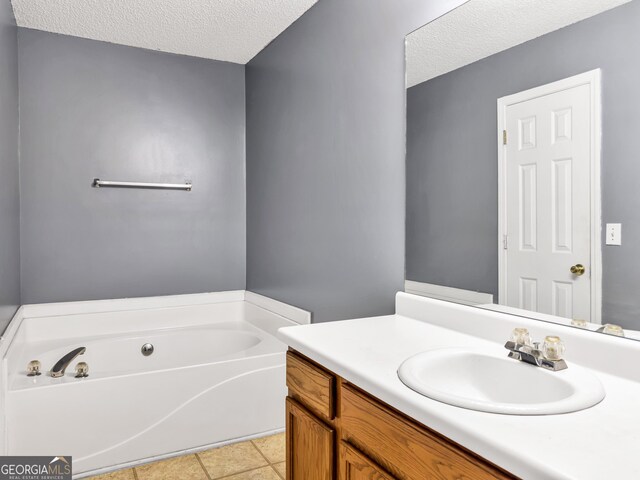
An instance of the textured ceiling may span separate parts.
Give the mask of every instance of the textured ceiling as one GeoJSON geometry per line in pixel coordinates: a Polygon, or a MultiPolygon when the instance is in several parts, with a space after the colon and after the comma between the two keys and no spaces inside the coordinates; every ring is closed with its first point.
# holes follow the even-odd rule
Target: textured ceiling
{"type": "Polygon", "coordinates": [[[456,69],[545,34],[628,2],[632,0],[472,0],[407,36],[407,87],[412,86],[456,69]]]}
{"type": "Polygon", "coordinates": [[[318,0],[12,0],[18,26],[125,45],[243,64],[247,62],[312,6],[318,0]]]}

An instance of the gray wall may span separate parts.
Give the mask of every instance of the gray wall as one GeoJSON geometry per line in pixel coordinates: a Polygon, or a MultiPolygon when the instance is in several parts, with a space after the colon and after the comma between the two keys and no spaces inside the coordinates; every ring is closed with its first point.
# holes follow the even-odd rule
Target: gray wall
{"type": "Polygon", "coordinates": [[[19,29],[21,128],[22,271],[22,302],[29,303],[204,292],[245,288],[245,215],[244,164],[245,118],[244,66],[168,54],[30,30],[19,29]],[[93,177],[115,180],[172,182],[194,181],[192,193],[142,190],[96,189],[90,187],[93,177]]]}
{"type": "Polygon", "coordinates": [[[603,246],[603,321],[640,329],[640,277],[640,214],[639,163],[636,137],[640,131],[640,53],[640,1],[630,3],[547,35],[408,89],[407,167],[407,279],[497,294],[497,187],[496,100],[500,97],[597,68],[603,70],[603,144],[602,177],[604,223],[622,223],[623,247],[603,246]]]}
{"type": "Polygon", "coordinates": [[[403,289],[404,271],[405,164],[404,37],[410,31],[463,2],[450,0],[431,2],[421,0],[321,0],[247,65],[247,286],[251,290],[313,311],[315,322],[393,313],[395,292],[403,289]]]}
{"type": "Polygon", "coordinates": [[[2,332],[20,304],[20,251],[19,174],[18,141],[19,112],[18,107],[18,70],[17,29],[10,2],[3,0],[0,4],[0,332],[2,332]]]}

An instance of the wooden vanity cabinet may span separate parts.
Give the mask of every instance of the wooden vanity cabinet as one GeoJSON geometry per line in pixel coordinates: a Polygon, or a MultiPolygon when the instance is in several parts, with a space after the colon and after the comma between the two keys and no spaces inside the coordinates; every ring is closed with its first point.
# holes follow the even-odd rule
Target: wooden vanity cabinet
{"type": "Polygon", "coordinates": [[[286,400],[286,422],[287,480],[513,480],[517,478],[435,432],[400,413],[304,356],[290,350],[287,354],[287,383],[289,394],[286,400]]]}
{"type": "Polygon", "coordinates": [[[392,477],[385,472],[377,465],[358,450],[346,442],[340,441],[339,452],[338,478],[341,480],[394,480],[394,477],[392,477]]]}
{"type": "Polygon", "coordinates": [[[287,479],[326,480],[332,480],[334,476],[335,430],[316,417],[297,402],[289,397],[286,401],[286,415],[287,449],[286,459],[287,479]]]}

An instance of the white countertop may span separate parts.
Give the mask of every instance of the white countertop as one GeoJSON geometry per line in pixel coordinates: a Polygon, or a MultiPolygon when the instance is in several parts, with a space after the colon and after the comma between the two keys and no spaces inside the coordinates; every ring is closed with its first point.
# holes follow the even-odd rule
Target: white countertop
{"type": "Polygon", "coordinates": [[[398,410],[519,477],[526,480],[567,479],[581,480],[628,479],[640,478],[640,460],[636,458],[640,451],[640,384],[632,380],[593,370],[606,389],[606,397],[601,403],[589,409],[568,414],[543,416],[513,416],[479,412],[451,406],[425,397],[409,389],[397,377],[397,368],[408,357],[431,348],[453,346],[481,346],[504,350],[504,345],[400,315],[391,315],[279,329],[279,336],[288,345],[398,410]]]}

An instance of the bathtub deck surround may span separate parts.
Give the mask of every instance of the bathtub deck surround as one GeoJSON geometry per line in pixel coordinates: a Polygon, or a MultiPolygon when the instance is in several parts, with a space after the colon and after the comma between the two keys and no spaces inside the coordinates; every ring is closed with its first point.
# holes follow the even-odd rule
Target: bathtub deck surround
{"type": "MultiPolygon", "coordinates": [[[[293,349],[319,367],[328,383],[342,390],[346,383],[373,403],[381,405],[443,437],[510,475],[523,479],[552,480],[562,479],[597,480],[605,478],[640,478],[640,466],[633,459],[637,452],[640,413],[635,408],[640,400],[640,376],[636,367],[640,344],[604,335],[594,339],[592,333],[569,327],[402,293],[396,296],[396,314],[392,315],[280,329],[279,337],[293,349]],[[406,387],[398,377],[398,369],[405,360],[421,352],[444,347],[490,350],[508,356],[504,344],[515,327],[526,327],[534,339],[556,334],[565,342],[568,370],[580,368],[587,370],[601,382],[606,396],[601,402],[590,408],[568,414],[527,416],[489,413],[457,407],[428,398],[406,387]]],[[[335,441],[345,440],[345,401],[344,392],[335,414],[338,421],[335,441]]],[[[376,463],[375,453],[368,452],[370,444],[356,444],[360,452],[347,457],[339,453],[339,465],[364,451],[376,463]]],[[[319,418],[318,409],[305,408],[319,418]]],[[[288,395],[296,395],[290,383],[288,395]]],[[[538,368],[526,364],[518,365],[524,368],[538,368]]],[[[353,419],[355,410],[346,413],[353,419]]],[[[563,375],[560,371],[548,375],[563,375]]]]}
{"type": "Polygon", "coordinates": [[[263,437],[196,453],[142,465],[132,468],[113,472],[89,478],[88,480],[158,480],[163,479],[196,480],[285,480],[285,444],[284,433],[271,436],[263,437]]]}
{"type": "Polygon", "coordinates": [[[23,306],[16,315],[0,343],[4,380],[1,392],[3,429],[6,440],[1,446],[1,455],[25,455],[62,449],[73,455],[74,475],[85,476],[241,441],[276,433],[284,429],[285,363],[286,346],[275,337],[278,328],[310,322],[310,313],[245,290],[207,294],[23,306]],[[55,378],[47,373],[64,355],[82,348],[86,349],[72,361],[63,377],[55,378]],[[42,376],[27,376],[27,364],[37,359],[42,365],[42,376]],[[76,379],[75,370],[79,361],[88,364],[89,377],[76,379]],[[32,434],[36,425],[40,434],[32,434]]]}

